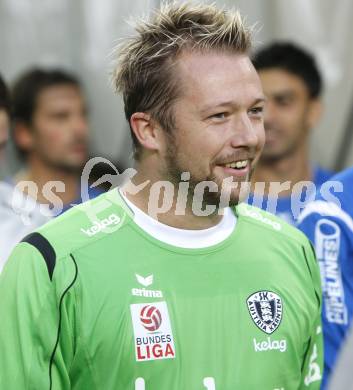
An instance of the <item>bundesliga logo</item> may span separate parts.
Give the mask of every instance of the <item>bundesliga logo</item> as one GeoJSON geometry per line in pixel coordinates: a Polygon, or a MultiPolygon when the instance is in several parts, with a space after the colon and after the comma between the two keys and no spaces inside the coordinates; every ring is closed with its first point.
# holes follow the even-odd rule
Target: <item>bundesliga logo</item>
{"type": "Polygon", "coordinates": [[[145,329],[152,332],[157,331],[160,326],[162,322],[162,317],[160,311],[154,306],[153,306],[148,305],[143,307],[140,314],[140,318],[141,322],[145,329]]]}
{"type": "Polygon", "coordinates": [[[282,301],[280,297],[275,293],[268,291],[260,291],[251,295],[247,300],[247,304],[251,317],[258,328],[268,334],[272,333],[277,329],[280,324],[282,318],[283,308],[282,301]]]}
{"type": "Polygon", "coordinates": [[[156,302],[154,303],[150,303],[134,304],[130,305],[134,333],[135,349],[136,361],[142,361],[162,359],[171,359],[175,358],[175,349],[168,308],[166,302],[156,302]]]}

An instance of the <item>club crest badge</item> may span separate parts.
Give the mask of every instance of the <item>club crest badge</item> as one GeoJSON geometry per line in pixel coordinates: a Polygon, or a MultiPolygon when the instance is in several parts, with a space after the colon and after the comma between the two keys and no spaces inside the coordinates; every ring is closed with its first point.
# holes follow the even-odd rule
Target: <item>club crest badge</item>
{"type": "Polygon", "coordinates": [[[282,319],[283,309],[283,305],[282,300],[279,295],[273,292],[269,291],[259,291],[249,296],[247,300],[247,304],[249,311],[250,315],[257,327],[267,334],[271,334],[278,328],[280,324],[282,319]]]}

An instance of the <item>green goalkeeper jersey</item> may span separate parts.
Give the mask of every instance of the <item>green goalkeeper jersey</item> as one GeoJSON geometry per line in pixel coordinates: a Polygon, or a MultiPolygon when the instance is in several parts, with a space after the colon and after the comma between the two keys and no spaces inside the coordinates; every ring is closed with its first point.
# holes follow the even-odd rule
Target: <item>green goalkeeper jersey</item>
{"type": "Polygon", "coordinates": [[[278,390],[319,389],[322,369],[322,341],[320,319],[321,292],[319,274],[314,255],[307,239],[298,231],[271,215],[245,204],[236,207],[237,224],[232,234],[220,243],[203,249],[184,249],[156,240],[134,223],[132,213],[117,191],[113,190],[85,204],[76,207],[25,238],[15,249],[0,278],[0,389],[13,390],[249,390],[278,390]]]}

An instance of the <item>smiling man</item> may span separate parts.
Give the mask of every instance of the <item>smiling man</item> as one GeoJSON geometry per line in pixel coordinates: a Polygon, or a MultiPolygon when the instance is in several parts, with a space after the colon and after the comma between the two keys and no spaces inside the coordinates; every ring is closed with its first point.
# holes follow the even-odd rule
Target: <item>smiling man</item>
{"type": "Polygon", "coordinates": [[[264,99],[259,78],[249,59],[250,35],[238,13],[224,11],[208,5],[165,5],[150,20],[139,22],[137,34],[120,47],[115,82],[124,99],[126,116],[130,125],[135,146],[136,174],[131,182],[70,211],[26,238],[15,250],[0,280],[0,343],[1,387],[12,389],[23,388],[133,390],[320,389],[322,354],[319,273],[310,244],[303,235],[274,216],[240,203],[242,196],[241,184],[249,180],[264,143],[263,111],[264,99]]]}

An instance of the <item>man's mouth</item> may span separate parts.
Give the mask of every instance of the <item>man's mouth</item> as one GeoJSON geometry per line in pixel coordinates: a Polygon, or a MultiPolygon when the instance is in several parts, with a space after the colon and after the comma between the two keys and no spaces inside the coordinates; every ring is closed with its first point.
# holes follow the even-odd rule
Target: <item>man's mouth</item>
{"type": "Polygon", "coordinates": [[[230,168],[239,170],[243,169],[247,167],[249,163],[249,160],[237,160],[239,161],[235,161],[228,163],[227,163],[223,165],[227,168],[230,168]]]}
{"type": "Polygon", "coordinates": [[[244,159],[246,160],[241,160],[231,161],[223,164],[219,164],[220,167],[222,167],[225,174],[235,176],[241,178],[248,176],[251,166],[251,161],[248,159],[244,159]]]}

